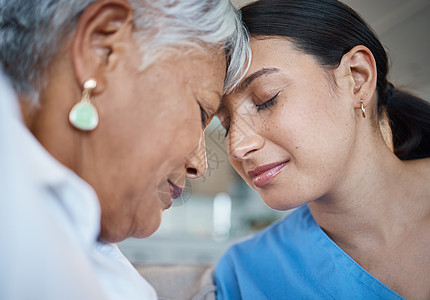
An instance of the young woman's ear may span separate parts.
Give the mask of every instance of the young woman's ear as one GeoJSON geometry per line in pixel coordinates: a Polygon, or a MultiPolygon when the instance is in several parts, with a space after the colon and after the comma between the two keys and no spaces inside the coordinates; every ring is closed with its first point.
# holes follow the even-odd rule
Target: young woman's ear
{"type": "Polygon", "coordinates": [[[72,53],[75,74],[80,86],[89,78],[93,78],[97,80],[97,90],[103,89],[106,73],[113,69],[119,58],[123,54],[121,45],[132,37],[133,23],[133,11],[127,0],[102,0],[96,2],[86,9],[80,18],[73,38],[72,53]]]}
{"type": "Polygon", "coordinates": [[[354,47],[342,57],[341,66],[346,69],[346,73],[350,79],[350,86],[348,87],[353,97],[355,108],[360,108],[362,100],[365,107],[369,104],[376,90],[377,80],[377,71],[376,62],[372,53],[367,47],[360,45],[354,47]]]}

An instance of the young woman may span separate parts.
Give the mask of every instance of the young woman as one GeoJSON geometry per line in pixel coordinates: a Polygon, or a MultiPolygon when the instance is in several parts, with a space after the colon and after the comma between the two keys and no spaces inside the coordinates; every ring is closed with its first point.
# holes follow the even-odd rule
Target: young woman
{"type": "Polygon", "coordinates": [[[258,192],[267,205],[274,209],[283,210],[300,207],[289,216],[251,238],[231,247],[219,262],[215,274],[219,299],[398,299],[403,297],[413,299],[430,299],[430,251],[430,148],[430,107],[426,102],[397,89],[387,81],[387,55],[374,33],[352,9],[335,0],[261,0],[242,9],[243,19],[251,35],[252,63],[243,80],[234,91],[226,96],[218,115],[227,130],[227,142],[232,164],[245,181],[258,192]]]}

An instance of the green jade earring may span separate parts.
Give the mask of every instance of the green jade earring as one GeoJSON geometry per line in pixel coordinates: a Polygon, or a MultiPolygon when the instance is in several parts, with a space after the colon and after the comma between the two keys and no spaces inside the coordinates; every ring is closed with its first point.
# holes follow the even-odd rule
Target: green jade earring
{"type": "Polygon", "coordinates": [[[69,121],[74,127],[83,131],[90,131],[94,130],[97,126],[99,122],[99,117],[96,109],[90,100],[91,92],[96,88],[97,84],[96,79],[88,79],[84,84],[84,89],[82,93],[81,101],[74,105],[71,110],[69,114],[69,121]]]}

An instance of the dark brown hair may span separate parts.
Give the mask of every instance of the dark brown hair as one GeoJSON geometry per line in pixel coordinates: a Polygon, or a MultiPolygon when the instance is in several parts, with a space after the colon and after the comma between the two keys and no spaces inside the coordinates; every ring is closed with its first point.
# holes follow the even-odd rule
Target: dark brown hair
{"type": "Polygon", "coordinates": [[[365,45],[375,57],[377,68],[378,113],[382,113],[383,107],[387,111],[393,135],[394,152],[399,158],[404,160],[421,158],[430,156],[430,104],[423,100],[410,94],[397,89],[387,81],[388,65],[388,60],[386,52],[376,35],[366,23],[356,12],[346,5],[336,0],[260,0],[242,8],[242,18],[252,37],[275,36],[288,38],[299,50],[314,57],[323,67],[334,68],[338,66],[343,56],[357,45],[365,45]]]}

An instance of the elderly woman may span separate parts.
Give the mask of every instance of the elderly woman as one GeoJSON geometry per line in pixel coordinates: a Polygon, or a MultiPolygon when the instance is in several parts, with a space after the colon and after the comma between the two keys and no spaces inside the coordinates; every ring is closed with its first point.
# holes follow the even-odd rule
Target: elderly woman
{"type": "Polygon", "coordinates": [[[204,152],[203,130],[217,110],[222,95],[233,88],[247,59],[247,42],[238,15],[228,0],[146,0],[5,0],[0,2],[0,60],[7,79],[1,78],[0,158],[1,212],[0,299],[155,299],[155,292],[122,255],[114,243],[129,237],[148,237],[159,227],[162,213],[181,192],[186,178],[199,178],[207,168],[204,152]],[[6,85],[6,79],[12,85],[16,96],[6,85]]]}

